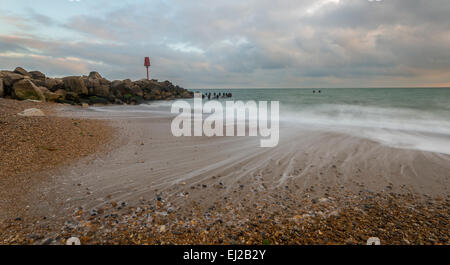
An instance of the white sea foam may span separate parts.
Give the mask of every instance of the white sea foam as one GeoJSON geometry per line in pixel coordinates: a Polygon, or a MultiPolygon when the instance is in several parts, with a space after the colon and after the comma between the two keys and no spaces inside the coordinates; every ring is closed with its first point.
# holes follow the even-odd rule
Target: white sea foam
{"type": "Polygon", "coordinates": [[[287,108],[281,111],[281,120],[285,122],[316,126],[324,129],[342,132],[361,137],[364,137],[392,147],[413,149],[450,154],[450,117],[440,116],[436,113],[414,109],[386,108],[360,106],[356,105],[340,105],[324,104],[301,110],[295,110],[287,108]]]}
{"type": "MultiPolygon", "coordinates": [[[[341,104],[321,104],[306,106],[299,106],[287,105],[280,102],[280,122],[297,126],[288,126],[289,130],[298,130],[305,126],[345,133],[373,140],[391,147],[413,149],[450,154],[450,116],[435,111],[428,111],[409,108],[387,108],[368,106],[341,104]]],[[[97,112],[106,112],[122,116],[145,117],[149,114],[170,115],[170,107],[173,101],[161,101],[152,103],[133,106],[128,105],[120,106],[94,107],[90,108],[97,112]]],[[[247,116],[246,120],[256,118],[247,116]]],[[[238,123],[246,121],[237,121],[238,123]]]]}

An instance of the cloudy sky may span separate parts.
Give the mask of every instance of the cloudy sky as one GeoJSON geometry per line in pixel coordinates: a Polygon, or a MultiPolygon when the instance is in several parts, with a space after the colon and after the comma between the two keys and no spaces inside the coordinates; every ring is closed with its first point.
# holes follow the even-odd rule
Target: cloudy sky
{"type": "Polygon", "coordinates": [[[188,88],[290,87],[382,87],[405,86],[450,86],[450,0],[384,0],[380,1],[358,0],[192,0],[38,0],[1,0],[0,11],[0,69],[12,69],[19,65],[31,70],[38,69],[50,76],[81,75],[96,70],[109,79],[139,79],[145,77],[144,56],[150,56],[152,61],[151,77],[163,80],[169,80],[188,88]]]}

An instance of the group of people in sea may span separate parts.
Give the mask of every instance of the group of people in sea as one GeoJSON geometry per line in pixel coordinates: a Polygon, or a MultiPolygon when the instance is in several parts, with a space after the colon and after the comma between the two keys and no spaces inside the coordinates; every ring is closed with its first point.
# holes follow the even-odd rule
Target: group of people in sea
{"type": "Polygon", "coordinates": [[[317,91],[317,93],[321,93],[321,90],[315,91],[317,90],[313,90],[314,95],[317,91]]]}
{"type": "Polygon", "coordinates": [[[232,97],[232,93],[225,93],[220,92],[218,93],[214,92],[214,93],[209,92],[204,94],[202,92],[202,97],[203,99],[207,98],[208,100],[213,99],[226,98],[230,98],[232,97]]]}

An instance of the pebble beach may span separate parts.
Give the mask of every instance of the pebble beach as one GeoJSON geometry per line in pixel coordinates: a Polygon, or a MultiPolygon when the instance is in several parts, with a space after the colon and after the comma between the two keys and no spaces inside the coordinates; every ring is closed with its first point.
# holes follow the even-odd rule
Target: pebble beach
{"type": "MultiPolygon", "coordinates": [[[[346,147],[340,150],[337,145],[331,155],[328,148],[315,146],[314,153],[299,141],[296,146],[289,142],[270,152],[260,153],[252,149],[246,139],[214,138],[174,138],[166,133],[170,119],[156,116],[145,119],[120,118],[102,115],[82,108],[63,105],[1,99],[2,117],[2,154],[1,168],[2,202],[0,230],[0,244],[65,244],[69,237],[78,237],[82,244],[232,244],[255,245],[312,244],[365,244],[370,237],[379,237],[381,244],[396,245],[423,244],[437,245],[450,243],[449,207],[447,157],[406,150],[390,149],[368,141],[362,141],[337,135],[324,135],[329,139],[334,139],[346,147]],[[425,177],[424,169],[431,174],[425,184],[409,175],[408,171],[387,173],[384,178],[374,181],[373,177],[382,173],[376,169],[362,166],[357,158],[353,160],[350,167],[341,156],[354,144],[363,149],[379,149],[375,156],[391,160],[391,155],[415,160],[410,168],[425,177]],[[30,107],[38,107],[45,113],[46,117],[21,117],[16,114],[30,107]],[[430,171],[426,166],[416,167],[432,161],[435,171],[430,171]],[[282,170],[292,168],[291,174],[286,177],[282,170]],[[389,178],[390,174],[400,176],[395,179],[389,178]]],[[[399,159],[384,167],[405,162],[399,159]]]]}

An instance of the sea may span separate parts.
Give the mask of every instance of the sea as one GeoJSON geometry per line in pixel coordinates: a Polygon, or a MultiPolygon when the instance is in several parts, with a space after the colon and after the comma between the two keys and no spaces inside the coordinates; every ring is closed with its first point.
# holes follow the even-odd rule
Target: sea
{"type": "MultiPolygon", "coordinates": [[[[241,101],[245,102],[252,101],[278,101],[280,110],[280,121],[285,127],[298,129],[304,126],[354,135],[358,137],[366,138],[392,147],[419,150],[446,154],[450,154],[450,88],[334,88],[312,89],[296,89],[274,88],[254,89],[190,89],[191,91],[203,93],[232,93],[232,98],[219,98],[218,100],[223,103],[227,100],[241,101]]],[[[96,107],[90,108],[94,111],[105,111],[119,113],[133,113],[139,116],[143,116],[147,113],[159,114],[170,113],[170,107],[174,101],[154,101],[135,106],[114,106],[96,107]]],[[[188,102],[192,104],[192,98],[188,102]]]]}

